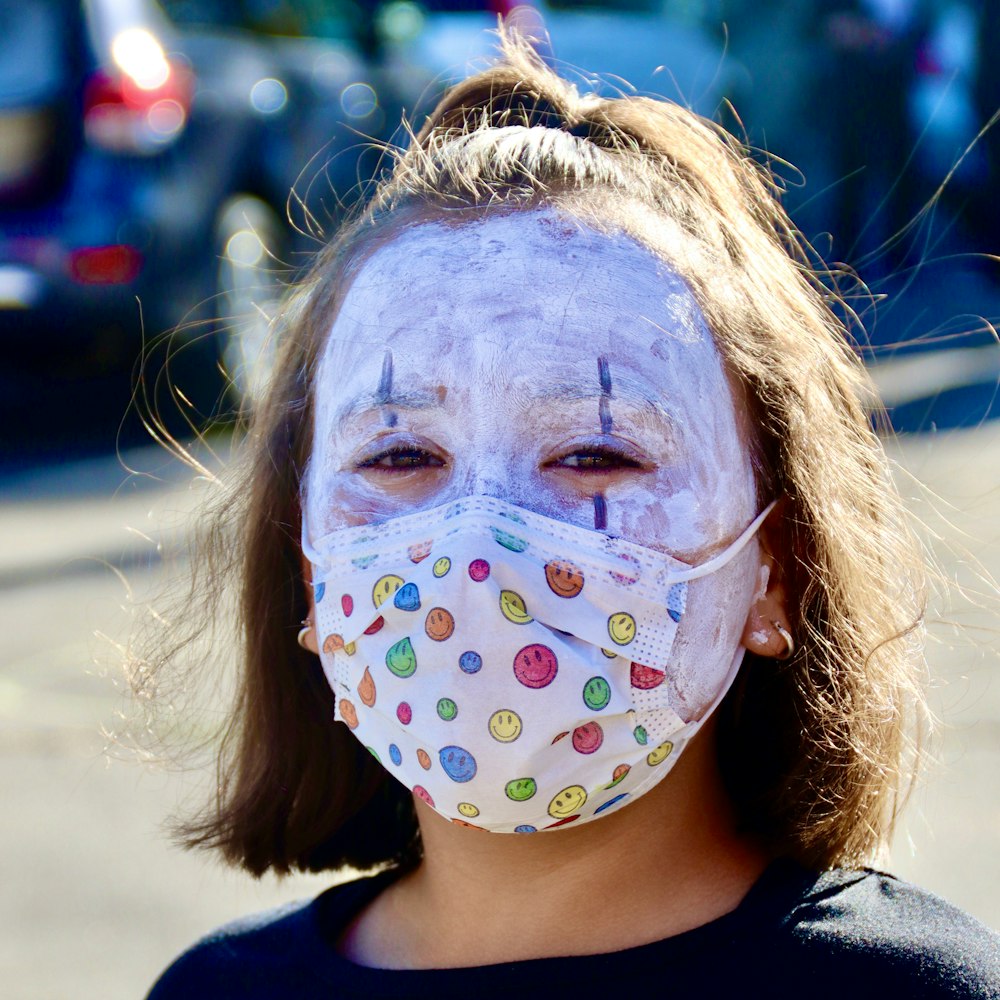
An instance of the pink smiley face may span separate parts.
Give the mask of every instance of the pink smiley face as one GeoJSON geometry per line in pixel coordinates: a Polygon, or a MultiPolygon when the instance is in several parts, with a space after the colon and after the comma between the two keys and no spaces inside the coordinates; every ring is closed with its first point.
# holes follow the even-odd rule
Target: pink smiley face
{"type": "Polygon", "coordinates": [[[575,751],[585,755],[591,754],[597,751],[603,743],[604,736],[601,726],[596,722],[589,722],[573,730],[572,744],[575,751]]]}
{"type": "Polygon", "coordinates": [[[422,785],[415,785],[412,790],[414,795],[432,807],[434,807],[434,802],[429,792],[422,785]]]}
{"type": "Polygon", "coordinates": [[[529,688],[538,689],[548,686],[555,678],[558,668],[558,662],[553,650],[541,644],[532,644],[521,649],[515,656],[513,667],[515,676],[520,683],[529,688]]]}
{"type": "Polygon", "coordinates": [[[475,559],[470,564],[468,568],[468,572],[471,579],[475,582],[481,582],[487,579],[490,573],[490,563],[484,559],[475,559]]]}

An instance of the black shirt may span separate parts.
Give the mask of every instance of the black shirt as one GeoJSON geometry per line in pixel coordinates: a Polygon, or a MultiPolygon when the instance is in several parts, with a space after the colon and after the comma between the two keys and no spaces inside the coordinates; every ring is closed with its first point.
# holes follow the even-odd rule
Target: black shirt
{"type": "Polygon", "coordinates": [[[334,944],[349,921],[396,876],[392,872],[334,887],[310,902],[293,904],[224,926],[198,943],[170,966],[149,994],[149,1000],[236,1000],[303,1000],[307,998],[502,998],[506,1000],[541,997],[587,1000],[690,997],[835,998],[839,1000],[951,997],[1000,999],[1000,937],[973,918],[930,893],[874,870],[809,872],[786,860],[772,864],[734,911],[707,924],[658,942],[616,952],[579,957],[560,957],[462,969],[391,971],[360,967],[337,954],[334,944]]]}

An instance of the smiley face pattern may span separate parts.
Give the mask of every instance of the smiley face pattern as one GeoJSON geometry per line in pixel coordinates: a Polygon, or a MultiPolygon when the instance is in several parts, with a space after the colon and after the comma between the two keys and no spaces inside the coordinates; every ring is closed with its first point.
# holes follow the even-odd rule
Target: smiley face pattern
{"type": "MultiPolygon", "coordinates": [[[[323,668],[335,692],[335,716],[418,798],[459,825],[500,832],[531,833],[581,823],[623,807],[661,780],[700,723],[683,721],[670,704],[669,652],[686,604],[687,582],[670,582],[672,573],[690,569],[673,558],[486,498],[473,498],[381,525],[333,533],[311,550],[323,668]]],[[[733,660],[716,667],[719,699],[735,673],[733,660]]]]}

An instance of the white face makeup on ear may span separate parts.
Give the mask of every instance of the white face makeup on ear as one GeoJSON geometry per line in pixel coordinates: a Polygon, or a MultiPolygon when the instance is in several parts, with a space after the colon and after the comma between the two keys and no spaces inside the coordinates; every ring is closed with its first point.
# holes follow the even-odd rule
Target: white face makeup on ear
{"type": "MultiPolygon", "coordinates": [[[[362,265],[333,324],[316,376],[314,449],[306,478],[305,521],[311,538],[342,527],[386,520],[475,494],[487,495],[546,516],[607,533],[699,564],[733,540],[758,513],[753,469],[733,393],[711,334],[686,283],[650,251],[626,237],[599,234],[564,218],[551,207],[452,225],[428,222],[400,234],[362,265]]],[[[698,657],[737,647],[759,581],[759,547],[753,541],[724,569],[691,583],[687,609],[675,641],[676,658],[688,664],[671,678],[673,708],[684,719],[699,718],[711,702],[712,684],[699,684],[698,657]]]]}

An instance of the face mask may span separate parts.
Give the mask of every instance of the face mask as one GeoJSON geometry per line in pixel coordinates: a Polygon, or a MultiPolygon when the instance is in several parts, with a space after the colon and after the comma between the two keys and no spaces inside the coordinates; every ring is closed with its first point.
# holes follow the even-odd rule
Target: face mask
{"type": "Polygon", "coordinates": [[[336,697],[335,718],[345,723],[383,766],[431,807],[454,822],[497,832],[529,833],[587,821],[620,808],[658,783],[727,691],[745,652],[738,646],[718,662],[698,662],[716,697],[697,720],[682,720],[670,705],[671,648],[686,606],[688,582],[722,568],[751,540],[773,503],[725,550],[696,568],[655,550],[545,517],[492,498],[472,497],[379,524],[337,530],[312,543],[304,526],[303,549],[313,566],[317,631],[323,668],[336,697]]]}

